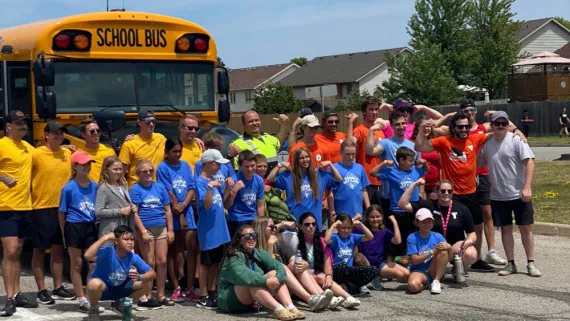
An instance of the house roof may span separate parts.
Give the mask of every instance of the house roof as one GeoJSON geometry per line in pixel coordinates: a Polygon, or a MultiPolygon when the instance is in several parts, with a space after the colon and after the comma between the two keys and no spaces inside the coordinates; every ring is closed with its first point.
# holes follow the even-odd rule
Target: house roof
{"type": "Polygon", "coordinates": [[[229,69],[230,87],[231,91],[246,90],[251,90],[255,89],[286,69],[289,68],[299,68],[299,66],[293,63],[286,63],[282,64],[277,64],[273,65],[249,67],[245,68],[229,69]]]}
{"type": "Polygon", "coordinates": [[[341,83],[350,83],[355,82],[384,63],[384,56],[386,51],[393,53],[397,53],[408,49],[404,47],[399,48],[385,49],[372,51],[362,52],[316,57],[294,73],[281,80],[281,83],[292,86],[304,86],[341,83]]]}
{"type": "Polygon", "coordinates": [[[554,52],[557,54],[561,57],[570,59],[570,42],[564,46],[556,51],[554,52]]]}
{"type": "Polygon", "coordinates": [[[544,18],[540,19],[522,21],[522,25],[516,36],[519,41],[520,42],[524,40],[534,33],[539,30],[545,25],[551,22],[556,24],[564,30],[565,30],[570,34],[570,30],[560,23],[554,18],[544,18]]]}

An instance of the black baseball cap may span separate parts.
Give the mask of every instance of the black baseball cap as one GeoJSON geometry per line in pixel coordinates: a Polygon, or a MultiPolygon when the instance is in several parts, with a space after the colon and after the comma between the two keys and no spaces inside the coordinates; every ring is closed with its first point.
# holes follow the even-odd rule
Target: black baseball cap
{"type": "Polygon", "coordinates": [[[137,119],[141,121],[142,121],[149,117],[155,117],[155,115],[153,111],[151,110],[141,110],[138,114],[138,115],[137,119]]]}
{"type": "Polygon", "coordinates": [[[308,115],[312,115],[313,113],[311,109],[309,108],[302,108],[299,112],[299,117],[302,118],[308,115]]]}
{"type": "Polygon", "coordinates": [[[66,127],[62,126],[59,122],[53,121],[49,122],[48,122],[44,128],[44,132],[46,133],[49,132],[53,132],[60,131],[60,130],[65,133],[68,133],[68,131],[66,127]]]}
{"type": "Polygon", "coordinates": [[[323,114],[323,120],[325,120],[332,116],[337,116],[338,118],[338,115],[336,111],[332,109],[327,109],[329,110],[325,110],[325,112],[323,114]]]}
{"type": "Polygon", "coordinates": [[[13,110],[9,112],[9,113],[6,117],[6,123],[10,123],[23,120],[29,120],[29,119],[22,111],[18,110],[13,110]]]}
{"type": "Polygon", "coordinates": [[[462,99],[459,104],[460,105],[460,109],[463,109],[469,107],[476,107],[475,102],[473,100],[469,99],[462,99]]]}

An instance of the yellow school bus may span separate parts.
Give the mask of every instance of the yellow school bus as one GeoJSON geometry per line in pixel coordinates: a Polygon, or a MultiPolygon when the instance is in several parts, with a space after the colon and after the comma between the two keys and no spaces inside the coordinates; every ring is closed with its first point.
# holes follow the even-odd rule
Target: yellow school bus
{"type": "Polygon", "coordinates": [[[32,140],[35,146],[44,142],[43,129],[47,121],[55,119],[68,128],[70,144],[83,146],[78,124],[85,118],[95,117],[104,131],[109,131],[109,135],[103,135],[102,142],[109,144],[111,130],[115,143],[120,142],[126,135],[136,133],[135,119],[139,110],[149,109],[154,111],[158,118],[157,131],[168,137],[178,135],[177,122],[183,114],[193,114],[200,119],[201,128],[209,128],[213,123],[229,121],[229,105],[227,101],[229,90],[228,74],[226,68],[218,68],[216,44],[211,35],[201,26],[178,18],[142,12],[111,11],[83,14],[0,29],[0,111],[4,117],[11,110],[21,110],[33,119],[32,140]]]}

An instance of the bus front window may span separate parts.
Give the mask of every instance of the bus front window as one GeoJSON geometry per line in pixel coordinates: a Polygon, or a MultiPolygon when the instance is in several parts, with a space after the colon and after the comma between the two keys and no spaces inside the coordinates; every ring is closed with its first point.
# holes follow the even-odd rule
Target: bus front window
{"type": "Polygon", "coordinates": [[[55,85],[53,89],[57,94],[58,113],[92,113],[110,105],[125,105],[116,109],[128,112],[137,110],[137,105],[151,107],[156,111],[161,110],[170,111],[169,107],[151,106],[156,105],[173,105],[182,110],[214,110],[213,64],[205,63],[179,62],[106,62],[93,61],[89,62],[72,62],[60,61],[55,64],[56,76],[55,85]]]}

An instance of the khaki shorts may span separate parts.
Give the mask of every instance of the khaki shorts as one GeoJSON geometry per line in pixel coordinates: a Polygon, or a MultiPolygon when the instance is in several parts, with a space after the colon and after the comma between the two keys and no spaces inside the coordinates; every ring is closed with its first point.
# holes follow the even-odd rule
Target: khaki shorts
{"type": "Polygon", "coordinates": [[[165,227],[151,227],[147,229],[146,229],[148,234],[151,236],[151,239],[156,240],[166,239],[167,237],[167,228],[165,227]]]}

